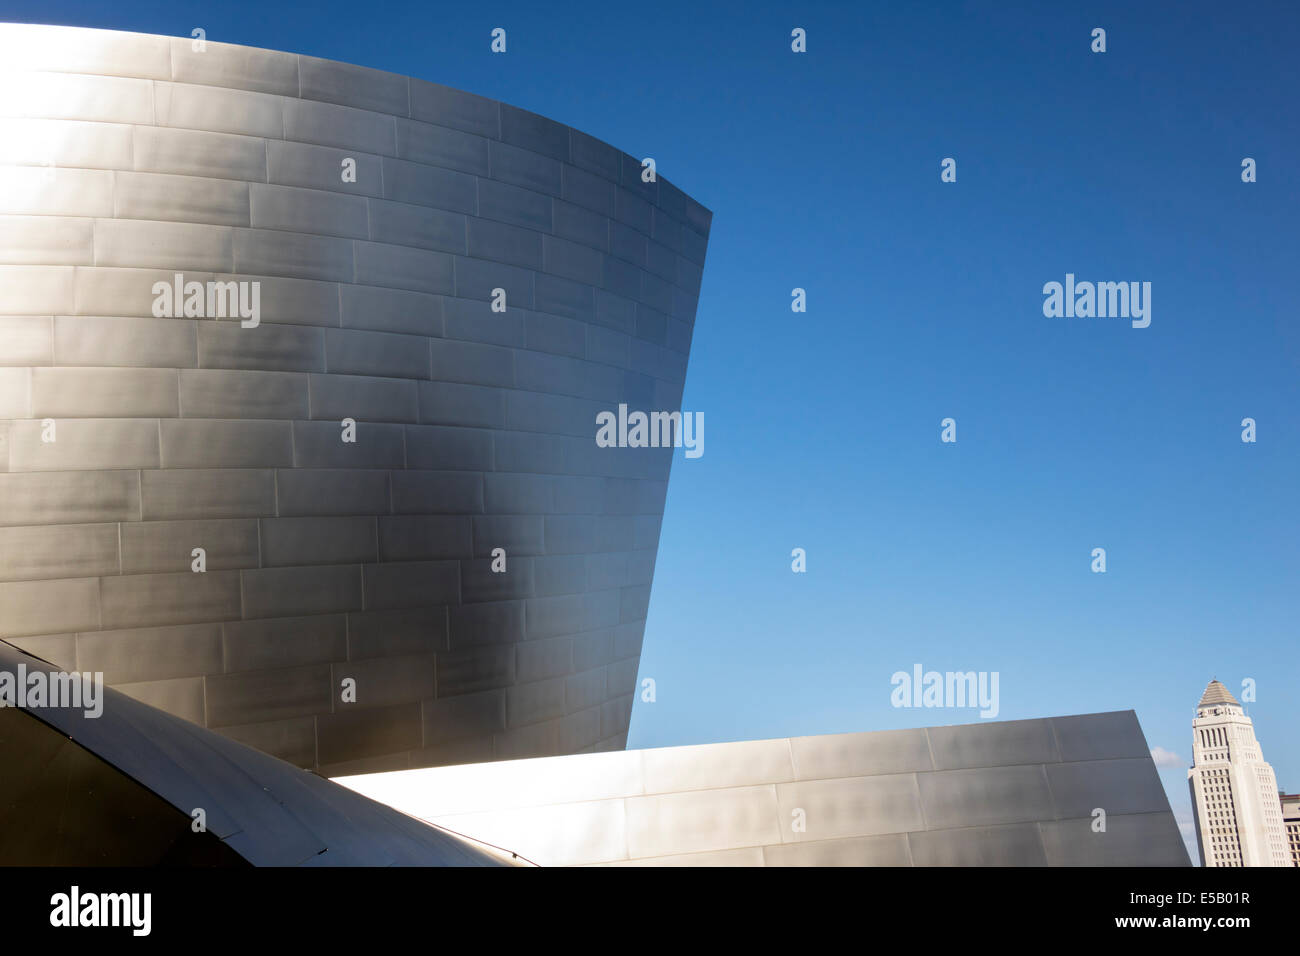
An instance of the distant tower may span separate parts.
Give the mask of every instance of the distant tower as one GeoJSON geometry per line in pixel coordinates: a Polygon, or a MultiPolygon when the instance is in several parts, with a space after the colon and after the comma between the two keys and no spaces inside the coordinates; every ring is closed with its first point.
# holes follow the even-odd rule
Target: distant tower
{"type": "Polygon", "coordinates": [[[1284,826],[1286,830],[1293,865],[1300,868],[1300,794],[1278,794],[1281,802],[1284,826]]]}
{"type": "Polygon", "coordinates": [[[1275,775],[1271,765],[1264,761],[1250,718],[1244,715],[1242,707],[1221,682],[1212,679],[1201,698],[1194,723],[1193,764],[1188,773],[1202,865],[1219,867],[1248,866],[1293,866],[1283,822],[1275,775]]]}

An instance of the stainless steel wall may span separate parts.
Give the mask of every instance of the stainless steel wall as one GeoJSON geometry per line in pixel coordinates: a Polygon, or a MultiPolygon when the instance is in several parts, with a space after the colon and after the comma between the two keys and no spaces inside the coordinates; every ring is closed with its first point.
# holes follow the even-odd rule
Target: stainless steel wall
{"type": "Polygon", "coordinates": [[[0,421],[0,636],[61,666],[99,672],[125,693],[296,763],[341,773],[624,747],[671,457],[664,449],[597,449],[594,416],[623,402],[642,410],[679,408],[711,214],[668,182],[642,183],[640,161],[542,116],[432,83],[305,56],[175,38],[65,28],[0,25],[0,421]],[[261,325],[244,329],[234,319],[154,317],[154,287],[182,272],[187,281],[259,281],[261,325]],[[207,572],[191,572],[192,548],[206,549],[207,572]],[[506,574],[488,569],[496,547],[507,550],[506,574]],[[357,681],[357,702],[338,700],[344,678],[357,681]],[[506,289],[507,312],[488,308],[493,288],[506,289]],[[357,442],[341,441],[341,419],[357,421],[357,442]],[[342,163],[355,159],[356,182],[344,182],[342,163]]]}
{"type": "Polygon", "coordinates": [[[396,809],[513,851],[543,865],[818,866],[1188,866],[1188,855],[1135,713],[1125,711],[1053,718],[713,744],[341,777],[336,782],[396,809]]]}

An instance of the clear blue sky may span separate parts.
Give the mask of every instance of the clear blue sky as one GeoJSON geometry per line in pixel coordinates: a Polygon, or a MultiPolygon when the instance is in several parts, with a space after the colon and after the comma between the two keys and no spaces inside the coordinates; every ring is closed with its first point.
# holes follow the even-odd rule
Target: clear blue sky
{"type": "MultiPolygon", "coordinates": [[[[307,4],[9,1],[6,18],[186,35],[326,56],[426,78],[534,109],[657,162],[660,171],[715,212],[684,405],[706,415],[705,456],[675,460],[640,673],[657,681],[658,702],[634,707],[630,747],[969,722],[975,711],[891,708],[889,675],[902,668],[1000,671],[1001,719],[1136,708],[1150,743],[1189,759],[1193,709],[1207,680],[1257,680],[1256,730],[1284,788],[1300,790],[1297,651],[1300,407],[1296,158],[1300,14],[1292,3],[570,4],[509,3],[307,4]],[[1120,319],[1045,319],[1040,288],[1070,271],[1082,279],[1152,282],[1152,326],[1139,331],[1120,319]],[[509,53],[489,53],[489,30],[508,30],[509,53]],[[939,443],[940,419],[957,419],[958,444],[939,443]],[[940,159],[957,159],[958,183],[940,183],[940,159]],[[808,313],[790,312],[792,287],[808,289],[808,313]],[[1089,572],[1092,548],[1107,548],[1108,573],[1089,572]],[[1242,444],[1239,421],[1257,419],[1259,443],[1242,444]],[[790,30],[807,29],[808,53],[790,53],[790,30]],[[791,573],[790,550],[808,549],[808,573],[791,573]],[[1090,53],[1090,30],[1107,29],[1108,52],[1090,53]],[[1259,182],[1241,183],[1240,161],[1256,158],[1259,182]]],[[[1161,771],[1176,811],[1187,817],[1185,770],[1161,771]]]]}

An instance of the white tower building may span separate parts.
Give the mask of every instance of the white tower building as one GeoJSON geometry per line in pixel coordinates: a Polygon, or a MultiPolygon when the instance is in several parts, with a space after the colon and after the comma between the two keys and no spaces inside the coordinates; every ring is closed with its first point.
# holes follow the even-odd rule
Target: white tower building
{"type": "Polygon", "coordinates": [[[1291,866],[1291,860],[1273,768],[1263,758],[1250,718],[1245,715],[1241,706],[1222,683],[1212,679],[1201,698],[1193,724],[1193,764],[1188,773],[1202,865],[1222,867],[1243,866],[1291,866]]]}

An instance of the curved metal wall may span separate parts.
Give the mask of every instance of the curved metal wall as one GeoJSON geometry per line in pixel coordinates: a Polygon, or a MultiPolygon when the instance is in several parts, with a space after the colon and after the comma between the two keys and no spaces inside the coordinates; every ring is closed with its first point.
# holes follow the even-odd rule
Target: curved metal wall
{"type": "Polygon", "coordinates": [[[99,672],[124,692],[296,763],[334,774],[624,747],[671,457],[669,450],[597,448],[594,416],[621,403],[650,411],[679,408],[711,215],[665,180],[642,184],[640,162],[586,135],[521,109],[415,79],[293,54],[175,38],[65,28],[0,25],[0,630],[0,636],[65,668],[99,672]],[[259,282],[261,320],[156,316],[156,287],[181,273],[185,282],[259,282]],[[506,549],[506,573],[489,569],[493,548],[506,549]],[[506,312],[491,311],[492,289],[505,289],[506,312]],[[356,681],[356,702],[339,700],[345,678],[356,681]],[[356,420],[356,442],[342,441],[342,419],[356,420]],[[206,572],[193,572],[193,548],[205,549],[206,572]]]}

